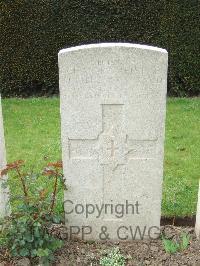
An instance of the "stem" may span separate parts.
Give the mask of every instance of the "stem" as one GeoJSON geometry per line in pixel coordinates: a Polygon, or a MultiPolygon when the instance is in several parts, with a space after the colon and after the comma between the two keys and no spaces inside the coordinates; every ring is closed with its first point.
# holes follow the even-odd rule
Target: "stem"
{"type": "Polygon", "coordinates": [[[50,214],[51,214],[54,208],[56,199],[57,188],[58,180],[58,173],[56,170],[55,180],[54,184],[54,188],[53,192],[51,205],[50,210],[50,214]]]}
{"type": "Polygon", "coordinates": [[[19,177],[21,181],[23,189],[23,192],[25,196],[26,202],[28,202],[28,192],[26,186],[25,181],[21,173],[19,168],[17,166],[16,170],[19,177]]]}

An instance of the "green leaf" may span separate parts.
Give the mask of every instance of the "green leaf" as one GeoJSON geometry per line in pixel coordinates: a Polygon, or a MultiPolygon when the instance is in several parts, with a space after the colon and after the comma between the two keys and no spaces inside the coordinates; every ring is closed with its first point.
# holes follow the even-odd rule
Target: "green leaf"
{"type": "Polygon", "coordinates": [[[40,247],[44,244],[44,243],[43,239],[39,239],[38,244],[40,247]]]}
{"type": "Polygon", "coordinates": [[[183,234],[182,237],[181,246],[180,244],[181,248],[180,246],[181,250],[184,250],[188,248],[190,241],[190,236],[186,234],[183,234]]]}
{"type": "Polygon", "coordinates": [[[167,239],[163,239],[164,248],[167,253],[169,253],[173,254],[177,252],[179,248],[179,244],[171,240],[167,239]]]}
{"type": "Polygon", "coordinates": [[[38,228],[36,226],[34,229],[34,235],[37,239],[38,238],[40,237],[40,233],[38,228]]]}
{"type": "Polygon", "coordinates": [[[41,227],[42,226],[41,223],[37,222],[36,221],[33,225],[35,226],[33,227],[41,227]]]}
{"type": "Polygon", "coordinates": [[[58,224],[62,221],[61,220],[59,215],[54,215],[53,218],[53,222],[57,224],[58,224]]]}
{"type": "Polygon", "coordinates": [[[24,237],[26,241],[30,243],[34,241],[34,237],[33,236],[30,232],[26,232],[25,236],[24,237]]]}
{"type": "Polygon", "coordinates": [[[23,257],[30,255],[29,254],[29,250],[25,248],[24,248],[20,250],[19,255],[23,257]]]}
{"type": "Polygon", "coordinates": [[[20,246],[24,246],[26,242],[23,240],[22,239],[19,243],[20,246]]]}
{"type": "Polygon", "coordinates": [[[34,249],[32,250],[31,251],[31,257],[36,257],[37,255],[37,251],[38,250],[34,249]]]}
{"type": "Polygon", "coordinates": [[[57,249],[62,247],[63,245],[63,241],[55,239],[56,240],[53,240],[51,244],[51,248],[53,251],[57,250],[57,249]]]}
{"type": "Polygon", "coordinates": [[[47,257],[49,254],[49,249],[45,248],[47,249],[41,249],[41,248],[37,250],[37,256],[40,257],[47,257]]]}
{"type": "Polygon", "coordinates": [[[17,249],[13,249],[12,251],[11,249],[11,254],[13,257],[18,256],[18,252],[17,249]]]}

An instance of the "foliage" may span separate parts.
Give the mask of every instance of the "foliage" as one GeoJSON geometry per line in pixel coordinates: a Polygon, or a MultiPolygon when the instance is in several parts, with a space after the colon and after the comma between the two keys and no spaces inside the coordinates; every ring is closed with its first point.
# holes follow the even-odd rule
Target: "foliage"
{"type": "MultiPolygon", "coordinates": [[[[1,171],[1,177],[5,176],[9,171],[14,171],[21,187],[22,194],[15,196],[10,196],[11,202],[15,201],[20,202],[14,211],[11,211],[10,215],[1,221],[1,237],[4,241],[4,244],[7,248],[11,256],[17,256],[34,258],[39,256],[40,262],[44,264],[53,259],[53,253],[62,246],[62,241],[52,236],[49,232],[49,228],[52,224],[61,222],[62,218],[60,215],[55,214],[55,208],[58,189],[64,186],[64,180],[61,172],[62,164],[61,162],[49,163],[42,173],[38,174],[24,172],[24,162],[20,160],[13,163],[7,164],[6,168],[1,171]],[[51,193],[49,193],[48,188],[37,187],[37,180],[40,175],[49,179],[53,179],[53,187],[51,193]]],[[[6,180],[3,184],[4,188],[7,184],[6,180]]]]}
{"type": "Polygon", "coordinates": [[[190,235],[188,235],[184,233],[185,234],[182,234],[180,245],[180,250],[184,250],[187,249],[190,243],[190,235]]]}
{"type": "Polygon", "coordinates": [[[179,248],[179,244],[171,240],[163,238],[163,242],[164,248],[167,253],[169,253],[173,254],[177,252],[179,248]]]}
{"type": "Polygon", "coordinates": [[[162,239],[165,251],[168,253],[169,253],[173,254],[179,251],[183,251],[183,250],[187,249],[190,243],[190,235],[188,235],[184,233],[185,234],[182,234],[179,241],[178,241],[167,239],[163,236],[162,239]]]}
{"type": "Polygon", "coordinates": [[[200,89],[198,73],[200,61],[198,60],[200,32],[199,29],[199,5],[198,0],[171,0],[167,1],[163,0],[142,0],[138,1],[126,0],[122,1],[116,0],[109,1],[101,0],[75,0],[67,1],[59,0],[35,1],[15,0],[11,1],[5,0],[0,1],[1,23],[1,39],[0,52],[1,56],[0,69],[0,89],[4,97],[24,96],[22,97],[49,95],[58,94],[58,81],[57,54],[60,49],[82,44],[104,42],[126,42],[146,44],[162,47],[167,49],[169,53],[169,68],[168,89],[169,95],[182,96],[186,95],[189,96],[199,95],[200,89]]]}
{"type": "Polygon", "coordinates": [[[100,265],[105,266],[125,266],[125,264],[126,260],[124,256],[120,253],[119,248],[115,248],[109,252],[107,256],[102,257],[100,260],[100,265]]]}

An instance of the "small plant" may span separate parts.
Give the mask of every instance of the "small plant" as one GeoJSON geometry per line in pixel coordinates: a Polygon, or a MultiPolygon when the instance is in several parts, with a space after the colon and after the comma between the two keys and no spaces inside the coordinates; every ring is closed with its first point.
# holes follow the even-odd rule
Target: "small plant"
{"type": "Polygon", "coordinates": [[[100,260],[100,265],[105,266],[125,266],[125,264],[126,260],[124,256],[120,253],[119,248],[115,248],[109,252],[107,256],[102,257],[100,260]]]}
{"type": "Polygon", "coordinates": [[[179,244],[176,242],[175,241],[163,238],[162,242],[163,241],[164,248],[166,253],[175,254],[179,249],[179,244]]]}
{"type": "MultiPolygon", "coordinates": [[[[16,197],[10,197],[10,199],[13,204],[17,202],[16,207],[12,210],[10,215],[2,220],[0,229],[1,237],[1,241],[6,247],[11,256],[17,256],[33,258],[39,257],[41,265],[47,265],[49,261],[53,260],[53,253],[62,246],[62,241],[52,236],[49,232],[49,227],[54,223],[59,223],[63,217],[55,213],[56,197],[57,197],[58,189],[64,185],[64,181],[62,173],[62,162],[49,163],[40,174],[27,173],[23,171],[24,167],[24,162],[20,160],[10,164],[7,164],[6,168],[1,171],[1,175],[2,177],[11,171],[14,171],[21,186],[22,193],[16,197]],[[52,181],[52,190],[50,191],[45,188],[38,187],[37,182],[38,178],[48,178],[52,181]]],[[[6,180],[3,184],[4,188],[7,184],[6,180]]]]}
{"type": "Polygon", "coordinates": [[[190,243],[190,235],[189,235],[185,233],[184,232],[181,236],[180,249],[181,251],[187,249],[190,243]]]}
{"type": "Polygon", "coordinates": [[[174,254],[177,252],[182,251],[188,248],[190,241],[190,236],[184,233],[185,234],[182,234],[179,241],[176,241],[164,238],[164,236],[162,239],[164,247],[164,248],[167,253],[174,254]]]}

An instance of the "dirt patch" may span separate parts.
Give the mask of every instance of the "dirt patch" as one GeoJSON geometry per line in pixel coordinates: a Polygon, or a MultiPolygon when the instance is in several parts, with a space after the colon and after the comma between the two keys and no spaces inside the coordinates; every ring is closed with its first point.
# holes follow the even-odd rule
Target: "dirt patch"
{"type": "MultiPolygon", "coordinates": [[[[145,265],[158,266],[172,266],[183,265],[200,266],[200,241],[197,240],[194,233],[194,228],[188,227],[184,228],[182,227],[166,226],[162,227],[162,231],[167,239],[175,240],[179,239],[183,232],[190,235],[190,240],[189,247],[183,251],[173,254],[166,253],[164,249],[162,240],[160,238],[159,240],[126,242],[114,243],[108,242],[104,243],[90,242],[90,243],[79,241],[65,241],[65,245],[56,254],[56,260],[54,265],[59,266],[77,266],[75,265],[84,266],[92,266],[99,265],[99,261],[102,256],[106,255],[109,251],[115,247],[119,247],[120,253],[126,257],[126,266],[141,266],[145,265]]],[[[61,226],[60,230],[57,226],[53,233],[58,235],[62,238],[65,238],[65,233],[61,226]]],[[[9,266],[12,265],[16,265],[16,261],[5,264],[0,264],[9,266]]]]}
{"type": "Polygon", "coordinates": [[[177,217],[168,217],[162,216],[161,219],[161,225],[163,226],[168,225],[179,226],[188,227],[186,226],[190,227],[194,227],[195,225],[196,217],[195,215],[193,216],[189,216],[181,217],[175,216],[177,217]]]}

